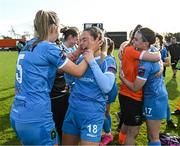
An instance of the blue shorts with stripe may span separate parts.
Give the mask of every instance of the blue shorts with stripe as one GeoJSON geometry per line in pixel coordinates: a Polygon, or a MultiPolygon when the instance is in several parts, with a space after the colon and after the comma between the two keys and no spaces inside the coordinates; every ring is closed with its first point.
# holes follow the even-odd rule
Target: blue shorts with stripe
{"type": "Polygon", "coordinates": [[[79,135],[82,141],[83,140],[93,142],[100,142],[101,138],[101,136],[104,120],[104,113],[92,113],[82,112],[78,112],[74,110],[69,107],[64,120],[62,129],[63,133],[73,135],[79,135]]]}
{"type": "Polygon", "coordinates": [[[144,115],[146,120],[161,120],[166,118],[167,116],[168,101],[168,97],[166,96],[159,96],[161,97],[148,98],[144,98],[143,114],[144,115]]]}

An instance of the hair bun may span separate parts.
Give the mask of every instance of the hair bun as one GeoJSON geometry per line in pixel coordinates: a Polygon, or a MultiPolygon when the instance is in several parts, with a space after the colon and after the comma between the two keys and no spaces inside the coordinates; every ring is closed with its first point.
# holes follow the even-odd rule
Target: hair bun
{"type": "Polygon", "coordinates": [[[61,33],[65,33],[67,31],[69,27],[67,26],[66,26],[60,30],[61,33]]]}

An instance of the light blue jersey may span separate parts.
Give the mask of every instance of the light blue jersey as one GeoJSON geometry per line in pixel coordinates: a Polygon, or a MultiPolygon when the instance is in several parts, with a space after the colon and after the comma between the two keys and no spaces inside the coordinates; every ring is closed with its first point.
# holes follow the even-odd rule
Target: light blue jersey
{"type": "Polygon", "coordinates": [[[161,54],[161,58],[164,63],[166,61],[164,60],[168,57],[168,53],[166,48],[164,46],[160,52],[161,54]]]}
{"type": "MultiPolygon", "coordinates": [[[[69,92],[71,92],[74,84],[74,77],[66,73],[64,73],[64,77],[66,81],[66,85],[67,84],[69,88],[69,92]]],[[[75,46],[71,48],[67,48],[63,43],[60,45],[60,48],[67,56],[72,53],[76,51],[76,47],[75,46]]]]}
{"type": "MultiPolygon", "coordinates": [[[[105,104],[107,99],[106,100],[105,95],[99,87],[96,81],[92,71],[90,67],[89,67],[85,73],[81,78],[75,78],[75,84],[73,88],[73,92],[71,93],[69,102],[71,107],[77,111],[84,111],[92,113],[95,112],[104,112],[105,108],[105,104]]],[[[103,73],[104,72],[111,72],[116,73],[116,63],[112,58],[106,58],[101,64],[101,60],[100,57],[96,57],[95,59],[96,61],[99,65],[103,73]]],[[[79,61],[81,61],[83,57],[81,57],[79,61]]]]}
{"type": "Polygon", "coordinates": [[[158,120],[161,119],[166,118],[167,107],[168,97],[167,91],[164,85],[163,76],[157,77],[155,75],[160,69],[160,64],[157,62],[152,62],[140,61],[138,70],[138,74],[137,78],[144,80],[146,80],[146,82],[143,89],[144,91],[144,113],[146,117],[146,119],[158,120]]]}
{"type": "MultiPolygon", "coordinates": [[[[109,71],[114,73],[115,75],[117,72],[117,65],[115,57],[110,55],[107,55],[105,59],[105,65],[104,69],[105,67],[105,72],[108,72],[109,71]],[[108,65],[108,69],[107,67],[108,65]]],[[[116,83],[116,79],[113,87],[111,91],[107,94],[106,93],[107,99],[107,104],[109,104],[115,101],[116,97],[118,93],[118,87],[116,83]]]]}
{"type": "MultiPolygon", "coordinates": [[[[86,111],[88,115],[88,112],[94,113],[92,112],[104,112],[105,110],[106,100],[104,96],[104,94],[99,87],[96,81],[92,71],[90,67],[89,66],[85,73],[81,78],[75,78],[75,83],[69,99],[69,106],[75,110],[80,112],[85,111],[86,111]]],[[[97,57],[95,58],[97,63],[100,64],[100,57],[97,57]]],[[[81,57],[78,62],[80,62],[83,58],[84,57],[81,57]]]]}
{"type": "Polygon", "coordinates": [[[63,43],[59,46],[63,49],[61,50],[65,50],[64,51],[67,55],[73,53],[75,50],[76,52],[76,47],[75,46],[71,48],[67,48],[63,43]]]}
{"type": "MultiPolygon", "coordinates": [[[[78,135],[79,135],[82,140],[84,140],[94,142],[99,142],[101,138],[101,134],[104,120],[104,115],[106,107],[106,102],[107,100],[105,95],[97,83],[94,75],[93,72],[89,66],[85,73],[81,78],[75,78],[75,83],[69,99],[69,107],[67,112],[65,118],[63,125],[63,131],[65,134],[78,135]]],[[[101,58],[96,56],[95,60],[99,66],[103,73],[108,72],[115,73],[116,71],[116,64],[111,56],[111,58],[106,58],[105,60],[101,60],[101,58]]],[[[79,62],[83,59],[82,55],[78,61],[79,62]]]]}
{"type": "Polygon", "coordinates": [[[44,121],[42,120],[52,119],[51,106],[49,94],[51,90],[54,81],[57,68],[61,68],[66,64],[68,60],[64,54],[60,50],[56,45],[56,44],[45,41],[40,42],[34,49],[30,45],[35,41],[31,39],[28,43],[18,56],[16,72],[16,79],[15,83],[16,93],[12,107],[11,114],[11,118],[17,121],[26,123],[33,122],[44,121]]]}
{"type": "Polygon", "coordinates": [[[105,62],[104,65],[104,72],[108,72],[109,71],[114,73],[115,75],[117,71],[117,65],[115,57],[111,55],[107,55],[104,61],[105,62]]]}

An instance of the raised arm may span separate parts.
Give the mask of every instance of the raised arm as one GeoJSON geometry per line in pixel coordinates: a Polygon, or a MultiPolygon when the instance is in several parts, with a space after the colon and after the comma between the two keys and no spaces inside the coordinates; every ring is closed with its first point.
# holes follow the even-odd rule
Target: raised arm
{"type": "Polygon", "coordinates": [[[77,50],[72,53],[68,54],[68,58],[72,61],[75,62],[84,51],[84,49],[83,49],[79,47],[78,46],[77,50]]]}
{"type": "Polygon", "coordinates": [[[161,55],[159,51],[155,52],[143,51],[141,54],[142,58],[141,56],[141,60],[149,61],[154,62],[160,61],[161,57],[161,55]]]}
{"type": "Polygon", "coordinates": [[[114,84],[115,80],[115,75],[112,68],[112,70],[110,70],[106,71],[108,72],[103,73],[99,66],[95,60],[93,54],[92,54],[91,50],[87,50],[90,52],[91,52],[91,54],[85,54],[85,60],[88,62],[91,69],[95,77],[96,81],[99,86],[100,89],[105,93],[109,93],[111,90],[114,84]]]}
{"type": "Polygon", "coordinates": [[[63,70],[65,72],[77,77],[81,77],[85,72],[88,66],[87,62],[84,60],[82,60],[80,64],[77,65],[70,60],[68,59],[66,64],[61,68],[58,70],[63,70]]]}
{"type": "Polygon", "coordinates": [[[159,51],[154,52],[150,52],[147,50],[140,51],[140,50],[134,48],[134,46],[129,46],[124,48],[126,52],[130,55],[131,58],[141,60],[147,61],[154,62],[160,61],[161,57],[161,55],[159,51]]]}

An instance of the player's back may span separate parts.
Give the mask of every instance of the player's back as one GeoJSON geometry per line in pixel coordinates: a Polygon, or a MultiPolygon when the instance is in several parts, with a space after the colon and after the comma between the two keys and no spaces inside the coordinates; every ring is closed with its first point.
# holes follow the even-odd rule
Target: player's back
{"type": "MultiPolygon", "coordinates": [[[[54,80],[57,67],[50,62],[50,60],[52,60],[50,53],[53,53],[53,49],[57,51],[59,51],[55,44],[49,43],[45,41],[44,41],[40,43],[34,48],[34,51],[33,48],[27,49],[29,48],[23,48],[23,49],[19,55],[17,63],[16,76],[15,89],[16,87],[16,94],[14,99],[14,103],[12,109],[11,116],[18,120],[21,119],[21,121],[25,122],[29,122],[38,121],[50,118],[52,118],[51,107],[49,93],[52,87],[52,84],[54,80]]],[[[59,58],[59,53],[55,52],[58,56],[59,58]]]]}

